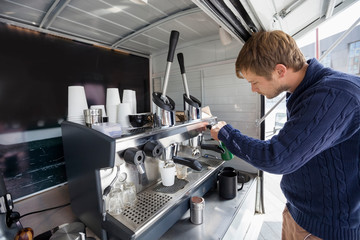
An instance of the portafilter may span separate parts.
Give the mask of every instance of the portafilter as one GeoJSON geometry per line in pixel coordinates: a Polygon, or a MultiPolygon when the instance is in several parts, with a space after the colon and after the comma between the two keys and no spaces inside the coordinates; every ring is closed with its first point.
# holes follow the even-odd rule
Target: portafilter
{"type": "Polygon", "coordinates": [[[175,163],[189,167],[193,169],[193,170],[200,171],[202,170],[202,164],[198,161],[197,160],[192,158],[182,157],[176,156],[177,154],[178,148],[178,144],[176,143],[174,143],[168,146],[169,147],[164,148],[163,153],[161,157],[161,159],[165,161],[165,163],[171,161],[172,161],[175,163]]]}

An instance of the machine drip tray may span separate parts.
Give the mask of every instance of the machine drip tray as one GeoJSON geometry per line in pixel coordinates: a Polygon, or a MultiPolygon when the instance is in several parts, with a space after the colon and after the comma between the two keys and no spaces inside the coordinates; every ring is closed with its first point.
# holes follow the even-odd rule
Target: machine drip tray
{"type": "Polygon", "coordinates": [[[126,208],[121,214],[122,216],[123,217],[127,219],[127,221],[133,222],[134,224],[138,225],[142,223],[149,218],[166,204],[172,199],[172,197],[167,195],[159,194],[155,193],[143,192],[143,193],[137,195],[138,200],[135,206],[126,208]]]}
{"type": "Polygon", "coordinates": [[[176,176],[175,179],[174,185],[170,186],[165,186],[161,184],[158,185],[152,190],[156,192],[167,193],[171,194],[175,193],[180,190],[184,188],[189,181],[188,181],[184,179],[178,179],[176,176]]]}
{"type": "MultiPolygon", "coordinates": [[[[164,229],[160,222],[165,218],[174,221],[172,213],[179,211],[184,211],[189,202],[183,203],[181,199],[185,199],[198,189],[201,189],[199,193],[204,193],[214,185],[214,175],[223,163],[224,162],[214,159],[208,159],[201,158],[199,160],[203,166],[202,171],[196,171],[190,170],[186,179],[181,179],[175,178],[174,186],[164,187],[160,181],[159,182],[137,194],[137,201],[135,206],[125,208],[121,214],[115,215],[109,213],[115,220],[120,222],[126,230],[121,233],[125,235],[132,231],[133,233],[130,238],[137,238],[140,236],[148,236],[147,234],[153,233],[160,234],[164,229]]],[[[111,232],[113,230],[107,229],[111,232]]]]}

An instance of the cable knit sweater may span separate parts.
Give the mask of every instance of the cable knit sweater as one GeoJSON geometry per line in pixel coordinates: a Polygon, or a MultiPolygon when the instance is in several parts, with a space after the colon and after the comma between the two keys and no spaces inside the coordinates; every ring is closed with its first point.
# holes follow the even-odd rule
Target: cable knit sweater
{"type": "Polygon", "coordinates": [[[219,131],[219,138],[231,152],[258,168],[271,173],[282,174],[281,188],[287,200],[287,206],[294,220],[303,228],[314,235],[323,239],[338,240],[360,240],[360,78],[356,76],[342,73],[323,67],[316,59],[311,59],[304,79],[293,93],[287,95],[287,108],[288,120],[278,135],[267,141],[263,141],[245,136],[228,124],[219,131]]]}

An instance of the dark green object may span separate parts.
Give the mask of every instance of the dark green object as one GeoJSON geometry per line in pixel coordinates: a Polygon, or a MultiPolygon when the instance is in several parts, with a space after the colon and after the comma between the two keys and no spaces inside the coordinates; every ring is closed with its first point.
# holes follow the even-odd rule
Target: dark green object
{"type": "Polygon", "coordinates": [[[225,151],[225,153],[221,154],[222,161],[223,160],[227,160],[225,161],[230,160],[233,158],[233,154],[226,148],[225,144],[220,141],[221,148],[222,147],[225,151]]]}

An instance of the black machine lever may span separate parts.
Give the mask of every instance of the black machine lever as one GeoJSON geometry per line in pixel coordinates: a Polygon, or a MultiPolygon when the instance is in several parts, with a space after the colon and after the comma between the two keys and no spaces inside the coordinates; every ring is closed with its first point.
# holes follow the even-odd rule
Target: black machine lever
{"type": "Polygon", "coordinates": [[[173,158],[172,158],[174,162],[175,163],[187,166],[197,171],[201,171],[202,169],[202,164],[198,161],[195,159],[184,157],[173,156],[173,158]]]}
{"type": "Polygon", "coordinates": [[[214,151],[220,153],[220,154],[224,154],[225,152],[225,151],[221,146],[214,144],[201,144],[201,149],[214,151]]]}

